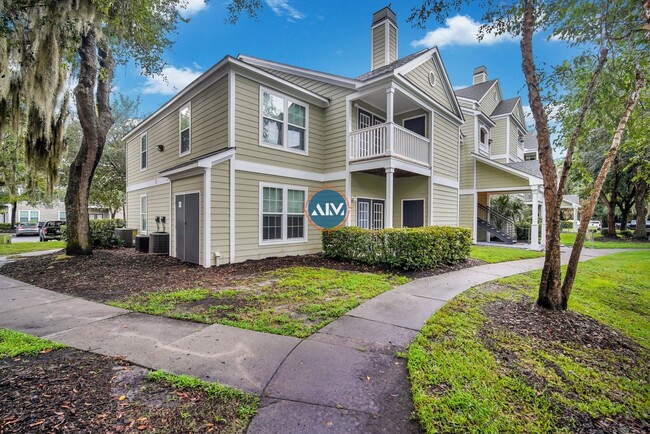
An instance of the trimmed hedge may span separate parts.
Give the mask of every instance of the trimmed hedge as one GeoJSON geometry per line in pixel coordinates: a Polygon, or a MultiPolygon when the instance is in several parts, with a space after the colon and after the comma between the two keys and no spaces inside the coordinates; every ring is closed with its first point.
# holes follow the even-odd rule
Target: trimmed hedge
{"type": "MultiPolygon", "coordinates": [[[[101,219],[99,220],[90,220],[91,241],[93,247],[104,248],[118,247],[118,246],[122,245],[122,241],[115,236],[115,229],[124,227],[124,219],[101,219]]],[[[65,225],[61,226],[62,239],[66,241],[66,230],[65,225]]]]}
{"type": "Polygon", "coordinates": [[[564,220],[566,221],[561,221],[561,230],[573,230],[573,220],[564,220]]]}
{"type": "Polygon", "coordinates": [[[322,233],[323,248],[325,256],[333,259],[358,261],[366,264],[406,270],[418,270],[435,268],[445,264],[454,264],[464,260],[469,256],[472,239],[471,230],[464,228],[436,226],[417,228],[401,228],[378,230],[370,230],[353,227],[344,227],[322,233]]]}

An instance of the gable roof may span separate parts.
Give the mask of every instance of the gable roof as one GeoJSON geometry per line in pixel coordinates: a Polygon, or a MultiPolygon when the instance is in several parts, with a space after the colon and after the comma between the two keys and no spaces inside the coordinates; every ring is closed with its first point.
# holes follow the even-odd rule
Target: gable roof
{"type": "Polygon", "coordinates": [[[505,100],[500,101],[498,105],[495,108],[491,115],[491,116],[495,116],[512,113],[518,102],[520,98],[516,97],[505,100]]]}
{"type": "Polygon", "coordinates": [[[368,72],[357,77],[356,79],[363,82],[367,81],[374,78],[394,72],[398,68],[405,65],[411,61],[415,59],[426,52],[432,50],[432,48],[426,49],[420,51],[404,57],[384,66],[368,72]]]}
{"type": "Polygon", "coordinates": [[[540,164],[538,160],[532,160],[528,161],[516,162],[506,163],[506,165],[514,169],[519,171],[536,177],[542,179],[543,177],[540,168],[540,164]]]}
{"type": "Polygon", "coordinates": [[[490,89],[498,80],[494,79],[464,88],[455,91],[456,96],[477,101],[480,101],[490,89]]]}
{"type": "Polygon", "coordinates": [[[524,136],[524,141],[523,145],[525,151],[537,151],[538,147],[537,137],[536,137],[534,132],[532,131],[528,131],[524,136]]]}

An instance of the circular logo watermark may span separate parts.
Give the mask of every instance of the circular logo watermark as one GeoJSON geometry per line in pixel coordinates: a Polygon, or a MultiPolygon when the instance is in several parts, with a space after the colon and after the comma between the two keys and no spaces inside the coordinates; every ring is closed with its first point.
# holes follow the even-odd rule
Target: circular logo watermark
{"type": "Polygon", "coordinates": [[[350,205],[345,195],[334,189],[329,187],[324,187],[313,194],[309,199],[306,206],[306,214],[311,224],[320,230],[330,230],[343,225],[349,217],[350,211],[350,205]]]}

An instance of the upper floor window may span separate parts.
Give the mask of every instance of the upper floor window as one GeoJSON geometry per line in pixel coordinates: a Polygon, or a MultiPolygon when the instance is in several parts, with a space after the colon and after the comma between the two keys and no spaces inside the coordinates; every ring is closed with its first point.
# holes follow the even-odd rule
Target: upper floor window
{"type": "Polygon", "coordinates": [[[180,155],[182,156],[191,153],[191,108],[189,104],[180,109],[179,114],[180,138],[180,155]]]}
{"type": "Polygon", "coordinates": [[[261,94],[261,145],[283,148],[290,151],[305,153],[307,152],[308,123],[308,106],[298,102],[288,97],[274,93],[268,90],[262,89],[261,94]]]}
{"type": "Polygon", "coordinates": [[[479,151],[486,154],[489,154],[489,133],[487,129],[485,127],[481,126],[479,130],[479,151]]]}
{"type": "Polygon", "coordinates": [[[148,162],[148,141],[147,134],[146,132],[140,136],[141,152],[141,170],[145,170],[147,168],[148,162]]]}

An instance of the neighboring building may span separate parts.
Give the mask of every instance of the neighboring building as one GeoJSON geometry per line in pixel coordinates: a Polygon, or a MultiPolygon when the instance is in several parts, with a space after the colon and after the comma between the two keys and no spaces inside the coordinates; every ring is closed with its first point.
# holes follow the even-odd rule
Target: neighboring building
{"type": "Polygon", "coordinates": [[[357,78],[348,78],[247,56],[225,57],[124,137],[127,144],[127,224],[145,234],[156,229],[155,217],[164,217],[170,236],[170,255],[206,266],[276,256],[321,252],[321,234],[308,223],[303,211],[309,195],[326,185],[344,192],[353,205],[349,224],[369,229],[429,225],[462,225],[472,228],[477,240],[476,206],[487,191],[498,192],[505,187],[529,192],[541,185],[541,180],[513,162],[524,160],[519,138],[526,133],[519,99],[502,101],[498,81],[476,86],[454,92],[437,48],[431,48],[398,59],[396,15],[387,7],[374,14],[371,26],[371,71],[357,78]]]}
{"type": "MultiPolygon", "coordinates": [[[[50,205],[41,204],[35,205],[31,205],[26,202],[19,202],[16,207],[16,223],[33,221],[66,220],[65,207],[64,203],[56,202],[50,205]]],[[[91,207],[89,209],[89,215],[90,219],[110,219],[110,213],[108,209],[100,207],[91,207]]],[[[12,204],[5,204],[3,212],[0,215],[0,223],[11,223],[12,204]]],[[[121,212],[119,215],[115,218],[121,218],[121,212]]]]}

